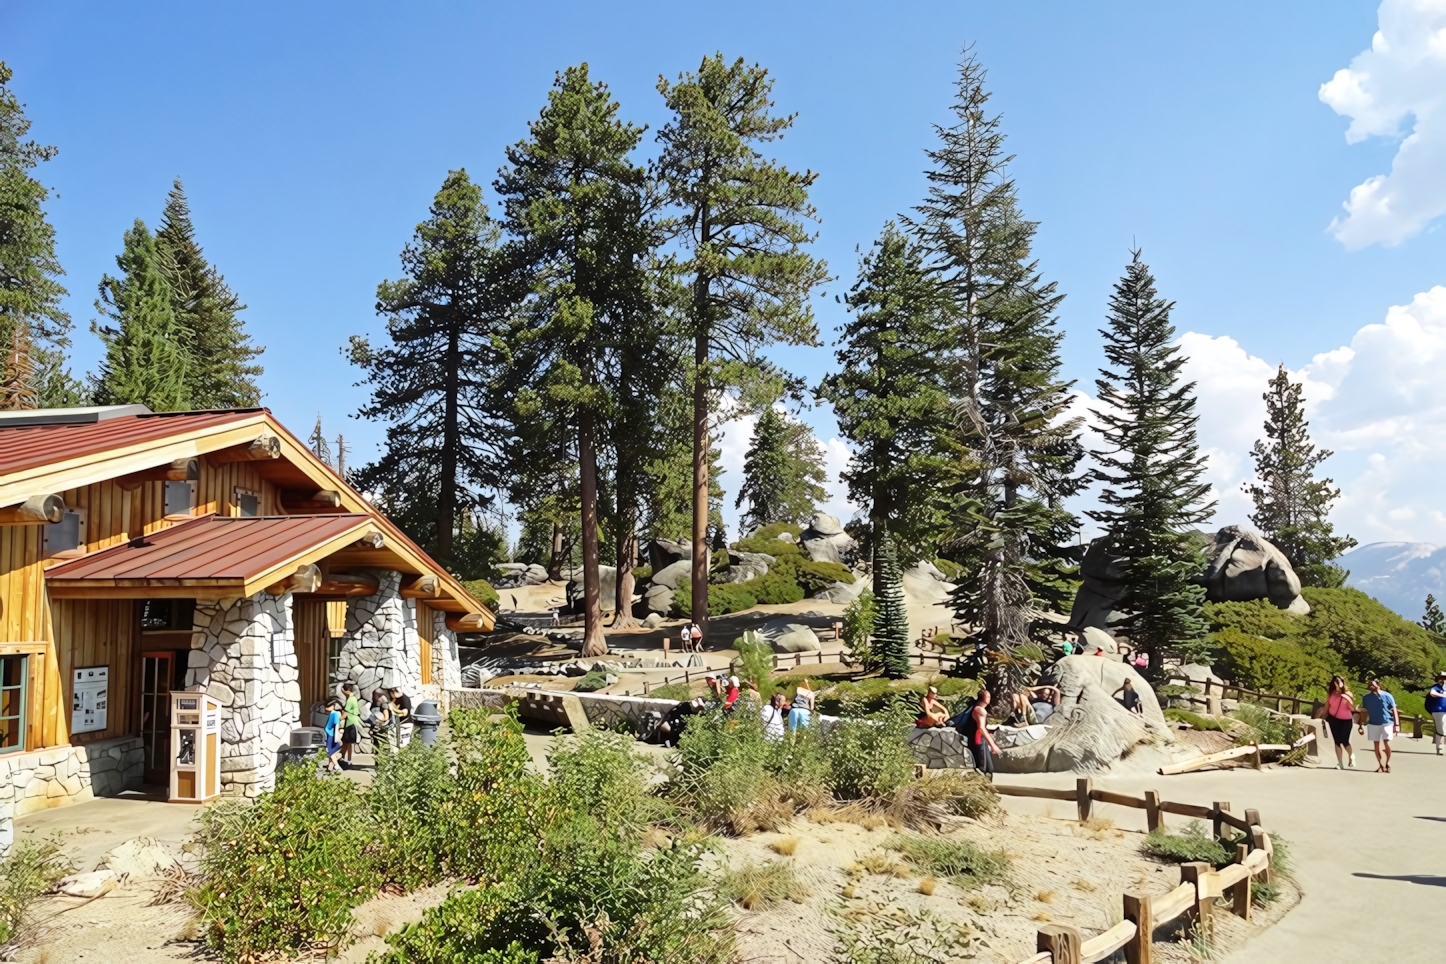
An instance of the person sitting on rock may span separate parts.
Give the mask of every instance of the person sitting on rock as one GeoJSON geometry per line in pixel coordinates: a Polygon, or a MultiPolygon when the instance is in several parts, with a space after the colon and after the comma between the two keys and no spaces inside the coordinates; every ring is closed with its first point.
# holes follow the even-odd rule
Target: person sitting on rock
{"type": "Polygon", "coordinates": [[[920,699],[921,715],[915,722],[915,727],[926,728],[942,727],[946,725],[949,718],[948,709],[938,697],[937,687],[930,685],[920,699]]]}
{"type": "Polygon", "coordinates": [[[1143,703],[1131,680],[1126,678],[1120,687],[1112,695],[1118,697],[1121,704],[1132,713],[1143,714],[1143,703]]]}
{"type": "Polygon", "coordinates": [[[1036,722],[1043,723],[1055,713],[1063,696],[1057,686],[1043,685],[1028,689],[1030,703],[1036,722]]]}
{"type": "Polygon", "coordinates": [[[788,727],[790,731],[794,731],[805,728],[809,725],[815,702],[815,695],[809,686],[807,679],[802,679],[799,683],[792,701],[788,718],[788,727]]]}

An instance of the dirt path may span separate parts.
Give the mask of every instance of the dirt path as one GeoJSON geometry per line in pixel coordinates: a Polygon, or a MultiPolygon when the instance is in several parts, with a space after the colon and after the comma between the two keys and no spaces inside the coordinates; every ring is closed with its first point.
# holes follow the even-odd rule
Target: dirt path
{"type": "MultiPolygon", "coordinates": [[[[1446,757],[1435,756],[1429,741],[1399,740],[1391,774],[1376,774],[1370,751],[1357,737],[1357,771],[1317,768],[1242,769],[1171,776],[1096,777],[1097,786],[1134,793],[1156,788],[1168,799],[1197,803],[1229,800],[1236,811],[1257,808],[1266,827],[1290,840],[1297,881],[1304,895],[1301,904],[1278,924],[1221,960],[1231,964],[1277,964],[1289,961],[1340,961],[1370,959],[1414,962],[1439,961],[1443,890],[1446,886],[1446,757]]],[[[1123,827],[1142,826],[1144,813],[1106,805],[1101,809],[1123,827]]],[[[1059,787],[1073,783],[1071,775],[1010,776],[1009,781],[1059,787]]],[[[1010,809],[1042,811],[1038,801],[1015,800],[1010,809]]]]}

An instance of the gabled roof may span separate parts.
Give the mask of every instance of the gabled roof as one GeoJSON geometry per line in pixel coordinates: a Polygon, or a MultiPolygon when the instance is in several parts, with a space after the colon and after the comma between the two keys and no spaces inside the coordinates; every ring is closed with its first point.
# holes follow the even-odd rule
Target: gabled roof
{"type": "Polygon", "coordinates": [[[300,566],[312,564],[356,542],[365,532],[377,530],[370,515],[348,513],[311,516],[230,518],[212,515],[185,522],[46,570],[46,580],[52,596],[94,596],[105,590],[141,589],[153,597],[173,588],[180,595],[203,597],[246,597],[284,579],[300,566]]]}
{"type": "MultiPolygon", "coordinates": [[[[183,432],[217,427],[253,420],[264,411],[260,409],[237,409],[228,411],[171,413],[128,413],[116,417],[83,421],[50,421],[38,424],[18,419],[0,419],[0,478],[7,478],[25,470],[67,462],[165,439],[183,432]]],[[[31,411],[21,416],[34,416],[31,411]]]]}

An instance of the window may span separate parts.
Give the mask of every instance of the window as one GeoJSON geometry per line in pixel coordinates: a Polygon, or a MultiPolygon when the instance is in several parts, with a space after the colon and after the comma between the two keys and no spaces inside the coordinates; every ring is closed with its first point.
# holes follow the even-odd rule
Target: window
{"type": "Polygon", "coordinates": [[[236,498],[237,514],[241,517],[256,517],[260,515],[260,498],[258,494],[247,490],[237,489],[235,494],[236,498]]]}
{"type": "Polygon", "coordinates": [[[25,750],[25,722],[27,701],[28,667],[28,657],[23,655],[0,656],[0,753],[19,752],[25,750]]]}
{"type": "Polygon", "coordinates": [[[46,558],[68,558],[84,553],[86,528],[85,511],[81,509],[67,509],[59,522],[45,524],[42,529],[43,553],[46,558]]]}
{"type": "Polygon", "coordinates": [[[345,639],[340,637],[331,637],[328,641],[327,684],[327,696],[336,695],[337,689],[345,679],[341,672],[341,656],[345,639]]]}
{"type": "Polygon", "coordinates": [[[164,516],[191,515],[194,507],[195,483],[188,481],[165,481],[164,486],[164,516]]]}
{"type": "Polygon", "coordinates": [[[146,631],[190,632],[193,627],[193,615],[196,601],[189,599],[146,599],[143,605],[141,617],[141,630],[146,631]]]}

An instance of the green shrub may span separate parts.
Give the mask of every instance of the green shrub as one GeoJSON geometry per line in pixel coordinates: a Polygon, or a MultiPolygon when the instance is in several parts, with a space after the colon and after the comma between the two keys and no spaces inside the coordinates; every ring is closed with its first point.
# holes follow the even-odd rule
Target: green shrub
{"type": "Polygon", "coordinates": [[[1246,730],[1239,742],[1285,745],[1293,744],[1302,734],[1300,727],[1285,717],[1276,715],[1264,708],[1253,704],[1241,703],[1231,715],[1243,725],[1246,730]]]}
{"type": "Polygon", "coordinates": [[[773,523],[758,529],[733,544],[732,548],[742,551],[768,554],[776,558],[791,554],[797,555],[802,553],[797,541],[803,531],[799,526],[786,523],[773,523]],[[777,537],[787,531],[793,538],[793,542],[783,542],[777,537]]]}
{"type": "Polygon", "coordinates": [[[479,601],[491,611],[496,612],[500,599],[496,589],[485,579],[477,579],[463,582],[464,587],[479,601]]]}
{"type": "Polygon", "coordinates": [[[373,826],[358,787],[347,779],[320,777],[311,766],[291,766],[279,771],[276,788],[249,804],[226,798],[200,811],[203,883],[194,893],[208,945],[230,963],[320,947],[335,948],[345,940],[351,923],[351,909],[375,894],[380,881],[367,850],[373,839],[373,826]]]}
{"type": "Polygon", "coordinates": [[[374,824],[374,834],[381,853],[387,855],[377,865],[381,877],[407,891],[443,880],[454,872],[450,865],[451,837],[461,829],[452,822],[456,784],[448,758],[449,744],[445,738],[433,747],[414,739],[398,752],[385,743],[378,747],[375,778],[365,800],[374,824]]]}
{"type": "Polygon", "coordinates": [[[636,585],[640,585],[650,581],[652,577],[653,571],[652,567],[648,565],[640,565],[634,567],[633,574],[636,585]]]}
{"type": "Polygon", "coordinates": [[[1010,863],[1009,856],[1002,851],[982,850],[971,842],[940,837],[926,837],[898,835],[889,840],[888,847],[899,852],[918,868],[929,875],[947,878],[964,888],[975,888],[986,884],[1007,882],[1010,863]]]}
{"type": "Polygon", "coordinates": [[[671,700],[682,702],[692,698],[692,692],[691,687],[684,683],[670,683],[653,687],[650,694],[652,698],[671,700]]]}
{"type": "Polygon", "coordinates": [[[1194,730],[1209,731],[1223,731],[1227,730],[1227,724],[1223,721],[1212,717],[1204,716],[1185,710],[1170,708],[1163,711],[1166,718],[1173,721],[1188,723],[1194,730]]]}
{"type": "Polygon", "coordinates": [[[741,681],[755,683],[761,697],[765,702],[771,697],[776,687],[773,676],[774,662],[772,647],[762,635],[749,630],[733,642],[738,655],[735,661],[736,672],[741,681]]]}
{"type": "Polygon", "coordinates": [[[755,596],[758,603],[769,605],[785,605],[800,601],[805,597],[805,589],[785,574],[771,571],[764,575],[751,579],[739,585],[755,596]]]}
{"type": "Polygon", "coordinates": [[[903,698],[895,698],[879,713],[866,713],[856,704],[846,704],[841,717],[831,726],[823,745],[828,765],[829,788],[836,799],[888,798],[912,779],[914,762],[906,737],[910,731],[915,714],[903,698]]]}
{"type": "Polygon", "coordinates": [[[762,910],[775,905],[786,899],[794,899],[803,896],[803,888],[792,860],[775,860],[757,864],[750,862],[739,868],[726,871],[719,879],[718,890],[721,895],[746,910],[762,910]]]}
{"type": "Polygon", "coordinates": [[[875,598],[870,590],[864,589],[857,598],[846,607],[843,614],[841,634],[845,643],[854,659],[858,660],[866,670],[873,671],[879,668],[871,651],[870,640],[874,631],[877,614],[877,606],[875,598]]]}
{"type": "Polygon", "coordinates": [[[0,944],[9,944],[18,936],[28,922],[29,909],[35,899],[73,870],[71,862],[62,854],[58,837],[41,840],[20,839],[14,842],[8,855],[0,859],[0,944]]]}
{"type": "Polygon", "coordinates": [[[649,759],[633,751],[634,740],[627,735],[594,729],[580,735],[563,735],[553,744],[547,756],[552,792],[566,801],[568,806],[581,809],[601,824],[603,829],[617,835],[635,835],[660,814],[660,802],[650,794],[648,781],[654,766],[649,759]]]}
{"type": "Polygon", "coordinates": [[[1162,860],[1179,863],[1192,862],[1207,862],[1219,868],[1231,862],[1233,855],[1227,852],[1223,844],[1208,835],[1203,825],[1198,821],[1192,821],[1178,834],[1173,834],[1162,828],[1150,832],[1141,846],[1142,852],[1162,860]]]}
{"type": "Polygon", "coordinates": [[[846,704],[854,704],[860,712],[879,712],[889,706],[895,697],[901,697],[914,706],[929,684],[938,687],[940,697],[952,706],[977,694],[979,683],[975,680],[952,677],[935,677],[924,682],[915,679],[893,680],[883,677],[870,677],[854,682],[839,683],[821,692],[818,699],[818,706],[823,713],[836,714],[842,712],[846,704]]]}
{"type": "Polygon", "coordinates": [[[577,680],[573,687],[574,692],[593,692],[603,689],[608,685],[606,673],[599,671],[593,670],[588,672],[577,680]]]}
{"type": "Polygon", "coordinates": [[[1273,640],[1263,639],[1234,628],[1226,628],[1212,634],[1212,640],[1223,652],[1221,665],[1224,675],[1237,684],[1262,691],[1291,694],[1323,693],[1323,687],[1332,675],[1332,667],[1306,654],[1293,637],[1273,640]]]}
{"type": "MultiPolygon", "coordinates": [[[[710,617],[716,617],[753,608],[758,604],[758,599],[747,587],[749,583],[731,584],[710,585],[708,596],[708,609],[710,617]]],[[[690,616],[692,608],[691,586],[685,582],[674,592],[673,607],[676,612],[685,617],[690,616]]]]}
{"type": "Polygon", "coordinates": [[[848,585],[854,584],[856,578],[851,570],[841,563],[804,559],[796,564],[796,580],[808,593],[816,593],[837,583],[848,585]]]}

